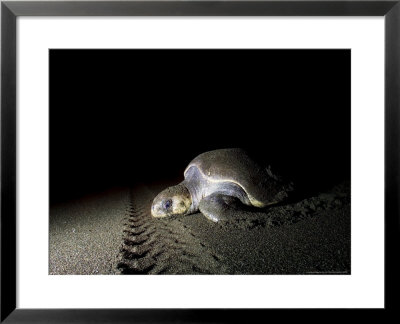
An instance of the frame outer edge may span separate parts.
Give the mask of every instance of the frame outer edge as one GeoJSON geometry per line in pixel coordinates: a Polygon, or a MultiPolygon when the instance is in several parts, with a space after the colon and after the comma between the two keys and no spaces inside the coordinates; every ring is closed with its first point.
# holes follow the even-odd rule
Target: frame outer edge
{"type": "MultiPolygon", "coordinates": [[[[18,7],[14,7],[12,1],[1,2],[1,94],[0,134],[1,138],[1,192],[0,199],[1,217],[0,228],[1,234],[0,247],[1,251],[0,268],[1,288],[0,301],[1,305],[0,316],[0,322],[26,322],[36,319],[48,320],[51,310],[28,310],[16,309],[16,255],[12,252],[16,251],[16,122],[16,16],[23,15],[38,15],[47,13],[46,8],[34,8],[31,12],[26,2],[16,2],[18,7]],[[42,316],[35,316],[35,313],[43,313],[42,316]]],[[[388,294],[397,292],[398,284],[396,269],[393,264],[388,265],[388,255],[396,256],[399,244],[400,222],[399,182],[400,178],[399,166],[400,154],[400,76],[400,4],[397,0],[391,2],[390,7],[386,6],[385,29],[385,194],[385,281],[395,283],[390,285],[385,284],[385,307],[394,310],[397,306],[394,301],[389,302],[388,294]]],[[[80,314],[86,311],[71,310],[80,318],[73,322],[81,322],[80,314]]],[[[64,310],[54,310],[60,315],[64,310]]],[[[115,314],[119,310],[107,310],[115,314]]],[[[28,5],[34,6],[35,0],[28,5]]],[[[59,317],[55,322],[61,322],[59,317]]]]}
{"type": "Polygon", "coordinates": [[[341,0],[254,0],[161,0],[89,1],[5,1],[8,7],[18,16],[126,16],[383,16],[396,4],[397,0],[355,0],[351,1],[341,0]]]}
{"type": "Polygon", "coordinates": [[[1,201],[1,256],[0,267],[1,293],[0,297],[1,307],[0,319],[3,320],[16,308],[16,199],[16,17],[3,2],[1,5],[1,125],[1,201]]]}
{"type": "Polygon", "coordinates": [[[400,2],[388,12],[385,18],[385,307],[394,310],[399,306],[395,304],[394,296],[398,295],[399,282],[395,257],[398,253],[400,244],[400,171],[399,167],[400,159],[400,2]]]}

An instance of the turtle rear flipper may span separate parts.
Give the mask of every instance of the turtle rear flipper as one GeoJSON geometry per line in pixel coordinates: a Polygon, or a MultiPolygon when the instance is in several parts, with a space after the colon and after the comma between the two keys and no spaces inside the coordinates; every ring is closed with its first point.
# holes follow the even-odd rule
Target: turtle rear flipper
{"type": "Polygon", "coordinates": [[[226,220],[230,218],[232,212],[238,209],[236,208],[242,204],[239,199],[235,197],[230,196],[219,193],[214,193],[202,199],[199,205],[199,210],[205,217],[214,222],[218,222],[222,220],[226,220]]]}

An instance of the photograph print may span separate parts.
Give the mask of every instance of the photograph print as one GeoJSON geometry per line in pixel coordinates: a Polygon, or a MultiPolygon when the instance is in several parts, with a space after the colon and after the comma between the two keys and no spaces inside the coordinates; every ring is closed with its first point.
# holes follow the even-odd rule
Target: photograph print
{"type": "Polygon", "coordinates": [[[116,50],[51,49],[49,53],[50,69],[50,113],[49,275],[197,275],[206,274],[252,275],[294,274],[305,275],[351,275],[351,181],[351,50],[197,49],[132,49],[116,50]]]}

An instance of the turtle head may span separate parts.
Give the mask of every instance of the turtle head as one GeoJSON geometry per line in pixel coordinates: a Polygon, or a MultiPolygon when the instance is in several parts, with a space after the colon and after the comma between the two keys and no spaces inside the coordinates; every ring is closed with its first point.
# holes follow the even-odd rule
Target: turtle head
{"type": "Polygon", "coordinates": [[[153,217],[163,217],[175,215],[184,215],[188,213],[191,206],[192,201],[191,196],[187,188],[184,185],[180,184],[175,186],[170,187],[164,190],[155,197],[152,204],[151,209],[151,213],[153,217]]]}

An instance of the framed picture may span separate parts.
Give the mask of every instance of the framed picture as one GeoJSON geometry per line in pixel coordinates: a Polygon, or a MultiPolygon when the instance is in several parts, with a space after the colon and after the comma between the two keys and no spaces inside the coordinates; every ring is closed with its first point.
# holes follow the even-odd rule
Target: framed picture
{"type": "Polygon", "coordinates": [[[399,239],[398,217],[399,29],[400,4],[396,1],[280,1],[127,1],[121,2],[3,1],[1,5],[2,42],[1,107],[1,321],[10,322],[177,322],[234,322],[239,316],[264,316],[272,309],[377,309],[371,316],[381,317],[395,311],[393,293],[398,286],[393,258],[399,239]]]}

